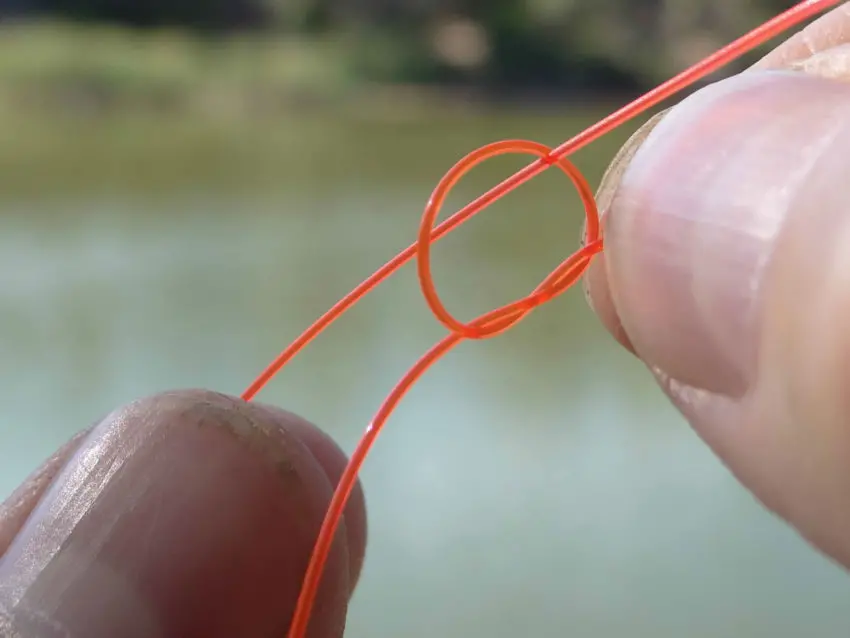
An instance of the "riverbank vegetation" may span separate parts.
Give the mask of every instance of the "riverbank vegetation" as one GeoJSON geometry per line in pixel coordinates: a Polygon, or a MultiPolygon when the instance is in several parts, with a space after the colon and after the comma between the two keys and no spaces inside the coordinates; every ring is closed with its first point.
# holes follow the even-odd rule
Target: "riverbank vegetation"
{"type": "Polygon", "coordinates": [[[635,92],[647,88],[728,41],[792,2],[772,0],[571,0],[182,0],[0,0],[0,107],[29,110],[52,106],[79,113],[109,109],[173,110],[186,108],[224,111],[248,107],[251,111],[303,104],[334,103],[390,94],[403,101],[408,95],[454,95],[481,99],[536,102],[635,92]]]}

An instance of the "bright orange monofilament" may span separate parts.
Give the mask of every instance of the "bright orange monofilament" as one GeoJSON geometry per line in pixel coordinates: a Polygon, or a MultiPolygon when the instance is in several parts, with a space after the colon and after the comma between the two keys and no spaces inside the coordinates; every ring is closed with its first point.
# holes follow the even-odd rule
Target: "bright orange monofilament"
{"type": "Polygon", "coordinates": [[[474,151],[458,162],[442,179],[432,194],[422,218],[418,240],[382,267],[329,310],[279,355],[242,395],[243,400],[251,400],[270,379],[304,347],[376,286],[415,256],[422,292],[432,312],[450,333],[418,360],[398,383],[381,406],[355,449],[334,493],[314,547],[287,638],[303,638],[306,634],[312,608],[335,533],[363,462],[386,421],[404,395],[431,365],[463,340],[492,337],[512,327],[532,310],[566,291],[585,271],[593,258],[603,247],[597,208],[592,191],[578,169],[566,157],[572,153],[777,35],[836,4],[842,0],[804,0],[587,129],[554,149],[529,141],[511,140],[492,143],[474,151]],[[431,243],[439,239],[498,199],[551,166],[557,166],[573,181],[584,204],[587,227],[584,247],[565,260],[526,297],[489,312],[466,324],[455,319],[440,301],[431,275],[430,260],[431,243]],[[506,153],[534,154],[537,159],[435,227],[436,218],[449,191],[466,172],[486,159],[506,153]]]}

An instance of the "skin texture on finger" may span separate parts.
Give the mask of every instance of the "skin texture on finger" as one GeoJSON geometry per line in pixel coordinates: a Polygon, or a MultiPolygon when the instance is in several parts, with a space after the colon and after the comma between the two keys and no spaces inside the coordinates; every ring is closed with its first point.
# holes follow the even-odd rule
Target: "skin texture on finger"
{"type": "Polygon", "coordinates": [[[617,316],[603,318],[604,326],[620,325],[634,350],[650,368],[674,404],[744,485],[824,552],[850,568],[850,432],[847,424],[850,347],[845,326],[850,319],[850,241],[847,176],[850,172],[850,80],[847,49],[850,20],[846,3],[816,22],[749,71],[701,91],[680,103],[646,136],[615,184],[605,184],[611,198],[605,228],[604,277],[588,276],[594,309],[617,316]],[[770,71],[784,65],[794,72],[770,71]]]}
{"type": "MultiPolygon", "coordinates": [[[[758,160],[738,162],[738,174],[708,180],[719,189],[732,191],[723,201],[745,200],[747,192],[760,196],[752,218],[777,224],[775,230],[746,238],[729,238],[764,258],[761,275],[746,267],[743,271],[754,279],[748,325],[738,324],[738,353],[710,359],[680,339],[675,340],[685,357],[679,357],[654,337],[644,338],[649,322],[634,315],[635,301],[619,294],[620,309],[641,357],[649,363],[671,400],[729,468],[767,507],[795,526],[809,541],[842,564],[850,568],[850,430],[847,426],[850,345],[845,327],[850,318],[850,261],[850,221],[846,181],[850,154],[849,87],[795,75],[766,82],[751,93],[749,113],[741,113],[745,101],[737,91],[718,96],[714,104],[703,104],[704,119],[688,113],[688,130],[707,120],[737,114],[713,134],[716,145],[735,149],[731,139],[758,129],[763,112],[784,113],[798,124],[793,131],[781,117],[759,142],[758,160]],[[811,101],[799,101],[799,94],[807,95],[811,101]]],[[[657,335],[676,333],[671,323],[682,307],[696,308],[673,293],[666,295],[667,307],[658,308],[650,301],[641,312],[656,313],[657,335]]],[[[645,271],[636,273],[632,282],[643,280],[639,293],[660,301],[665,279],[650,285],[645,271]]],[[[684,328],[685,338],[712,344],[713,327],[684,328]]],[[[653,200],[642,205],[644,211],[660,211],[666,204],[653,200]]],[[[706,248],[722,272],[723,252],[706,248]]],[[[656,195],[669,202],[669,189],[660,188],[656,195]]],[[[727,256],[740,263],[741,251],[728,251],[727,256]]],[[[695,282],[695,298],[708,289],[695,282]]],[[[622,269],[614,264],[615,279],[623,280],[622,269]]],[[[694,234],[710,234],[710,228],[698,227],[694,234]]],[[[683,267],[683,276],[700,277],[683,267]]],[[[711,142],[701,141],[709,157],[711,142]]],[[[714,207],[713,216],[729,215],[714,207]]],[[[706,206],[691,200],[692,207],[706,206]]],[[[668,285],[680,292],[682,285],[668,285]]],[[[695,312],[694,316],[717,316],[695,312]]],[[[730,282],[722,289],[735,289],[730,282]]],[[[694,250],[691,241],[684,250],[694,250]]]]}
{"type": "Polygon", "coordinates": [[[12,492],[0,506],[0,559],[4,555],[11,541],[20,530],[45,491],[87,434],[87,430],[77,434],[59,449],[38,468],[24,480],[22,484],[12,492]]]}
{"type": "MultiPolygon", "coordinates": [[[[281,410],[206,391],[183,391],[160,394],[128,405],[110,414],[82,441],[42,497],[0,561],[0,630],[24,638],[95,638],[120,636],[130,638],[197,638],[285,636],[313,545],[332,492],[331,482],[320,458],[336,473],[345,460],[340,451],[303,420],[281,410]]],[[[362,563],[366,523],[358,523],[360,540],[351,541],[345,520],[337,536],[326,568],[309,633],[310,638],[337,638],[343,634],[353,566],[362,563]]],[[[366,518],[361,508],[351,519],[366,518]]]]}
{"type": "MultiPolygon", "coordinates": [[[[330,482],[334,487],[338,484],[347,463],[348,458],[331,437],[311,424],[279,408],[262,404],[264,408],[288,421],[288,429],[306,444],[324,470],[330,482]]],[[[349,549],[349,579],[352,594],[358,582],[364,561],[367,535],[367,520],[365,498],[361,483],[358,481],[351,493],[344,511],[345,530],[349,549]]]]}
{"type": "Polygon", "coordinates": [[[850,42],[850,2],[845,2],[812,22],[766,55],[754,65],[753,69],[787,69],[793,67],[795,63],[811,57],[818,52],[850,42]]]}
{"type": "MultiPolygon", "coordinates": [[[[824,75],[823,65],[807,65],[806,60],[814,57],[816,62],[817,54],[826,50],[844,45],[850,46],[850,2],[846,2],[815,20],[810,24],[784,41],[755,64],[746,72],[772,70],[794,70],[824,75]]],[[[633,348],[614,307],[608,282],[606,256],[604,252],[592,262],[584,278],[585,293],[591,306],[603,325],[622,346],[632,353],[633,348]]],[[[632,159],[663,117],[675,107],[671,107],[654,116],[630,137],[612,161],[602,179],[597,194],[597,201],[600,214],[603,219],[610,206],[621,179],[632,159]]]]}

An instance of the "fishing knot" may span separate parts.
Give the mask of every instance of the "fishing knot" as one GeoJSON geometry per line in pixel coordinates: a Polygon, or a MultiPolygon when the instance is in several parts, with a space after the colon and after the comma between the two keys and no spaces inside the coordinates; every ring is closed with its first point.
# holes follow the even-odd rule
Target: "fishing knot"
{"type": "MultiPolygon", "coordinates": [[[[550,148],[535,142],[523,140],[505,140],[492,143],[475,150],[456,163],[439,182],[428,201],[421,221],[417,243],[417,264],[421,290],[432,313],[449,331],[460,337],[471,339],[483,339],[495,336],[514,326],[534,309],[550,301],[570,288],[583,274],[595,254],[601,250],[599,215],[593,193],[584,177],[569,159],[553,157],[550,148]],[[437,293],[431,269],[431,246],[436,219],[449,192],[466,173],[485,160],[507,153],[523,153],[535,155],[543,166],[557,166],[574,183],[584,207],[586,220],[586,244],[561,263],[528,295],[484,314],[467,323],[460,322],[447,309],[437,293]]],[[[509,178],[492,191],[493,200],[512,187],[513,178],[509,178]]]]}

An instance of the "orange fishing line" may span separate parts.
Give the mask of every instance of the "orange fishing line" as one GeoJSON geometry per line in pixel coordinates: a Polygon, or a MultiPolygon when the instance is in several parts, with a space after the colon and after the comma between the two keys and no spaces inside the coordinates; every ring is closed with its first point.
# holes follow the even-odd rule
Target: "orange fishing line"
{"type": "Polygon", "coordinates": [[[422,356],[396,385],[382,404],[353,452],[333,495],[314,547],[290,627],[288,638],[304,638],[324,567],[339,523],[363,462],[385,423],[403,396],[431,365],[465,339],[486,339],[508,330],[535,308],[565,292],[580,278],[603,245],[596,202],[588,183],[567,156],[777,35],[843,0],[804,0],[553,149],[531,141],[511,140],[492,143],[474,151],[459,161],[441,180],[431,195],[422,217],[417,241],[384,265],[331,308],[275,358],[241,396],[245,401],[251,400],[279,370],[325,329],[379,284],[412,258],[416,256],[421,290],[433,313],[450,333],[422,356]],[[438,296],[432,276],[430,263],[431,245],[495,201],[538,174],[555,165],[572,180],[584,205],[587,226],[585,245],[559,265],[527,296],[484,314],[468,323],[462,323],[451,315],[438,296]],[[536,160],[499,184],[435,227],[436,218],[448,193],[464,174],[484,160],[506,153],[523,153],[537,156],[536,160]]]}

